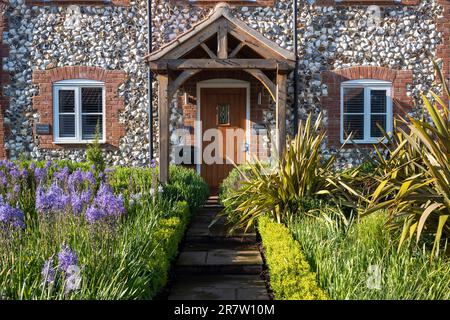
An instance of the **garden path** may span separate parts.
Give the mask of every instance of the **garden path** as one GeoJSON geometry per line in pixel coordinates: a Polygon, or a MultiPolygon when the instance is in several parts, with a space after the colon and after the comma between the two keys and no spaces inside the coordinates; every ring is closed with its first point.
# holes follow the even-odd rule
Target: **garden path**
{"type": "Polygon", "coordinates": [[[185,242],[176,265],[174,281],[169,296],[169,300],[265,300],[269,298],[265,283],[261,275],[263,268],[263,261],[257,245],[255,233],[236,232],[230,235],[224,217],[211,226],[210,225],[222,208],[217,201],[217,197],[211,197],[203,208],[199,210],[186,234],[185,242]]]}

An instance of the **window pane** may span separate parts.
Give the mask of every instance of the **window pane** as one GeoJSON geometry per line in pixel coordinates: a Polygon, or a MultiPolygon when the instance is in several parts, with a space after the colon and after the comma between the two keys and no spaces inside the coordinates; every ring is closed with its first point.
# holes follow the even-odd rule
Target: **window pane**
{"type": "Polygon", "coordinates": [[[102,115],[82,115],[82,139],[85,140],[93,140],[95,137],[97,123],[99,126],[99,138],[101,141],[102,137],[103,128],[102,119],[102,115]]]}
{"type": "Polygon", "coordinates": [[[221,125],[225,125],[229,124],[229,115],[230,105],[228,104],[219,104],[218,107],[218,124],[221,125]]]}
{"type": "Polygon", "coordinates": [[[364,115],[344,115],[344,136],[345,140],[352,132],[351,140],[363,140],[364,138],[364,115]]]}
{"type": "Polygon", "coordinates": [[[344,88],[344,98],[343,96],[344,104],[344,113],[364,113],[364,88],[344,88]]]}
{"type": "Polygon", "coordinates": [[[75,112],[75,91],[73,90],[59,90],[59,112],[62,113],[71,113],[75,112]]]}
{"type": "Polygon", "coordinates": [[[377,125],[377,124],[381,126],[385,131],[386,129],[386,116],[384,115],[372,115],[371,118],[371,137],[376,138],[383,137],[382,131],[381,131],[377,125]]]}
{"type": "Polygon", "coordinates": [[[85,113],[101,113],[102,111],[102,88],[82,88],[82,112],[85,113]]]}
{"type": "Polygon", "coordinates": [[[386,113],[386,106],[387,102],[386,95],[386,90],[371,90],[371,113],[386,113]]]}
{"type": "Polygon", "coordinates": [[[75,137],[75,115],[59,115],[59,137],[75,137]]]}

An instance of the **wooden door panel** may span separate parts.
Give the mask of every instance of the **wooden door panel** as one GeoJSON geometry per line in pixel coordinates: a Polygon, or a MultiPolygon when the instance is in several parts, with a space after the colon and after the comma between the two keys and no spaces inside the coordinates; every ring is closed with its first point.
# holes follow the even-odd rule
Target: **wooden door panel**
{"type": "MultiPolygon", "coordinates": [[[[203,141],[202,154],[201,175],[210,187],[217,188],[220,184],[228,175],[234,166],[226,163],[227,154],[233,162],[237,163],[238,158],[245,160],[245,153],[246,105],[246,88],[203,88],[201,91],[201,106],[202,136],[205,131],[209,129],[218,129],[221,133],[223,138],[222,145],[222,153],[219,154],[222,164],[217,163],[211,164],[205,164],[203,160],[203,151],[205,147],[213,141],[203,141]],[[234,150],[227,151],[227,130],[234,134],[239,128],[243,131],[242,135],[235,137],[234,150]],[[219,118],[218,113],[220,109],[219,105],[229,105],[228,110],[229,120],[227,124],[219,124],[219,118]]],[[[216,149],[215,151],[221,151],[216,149]]]]}

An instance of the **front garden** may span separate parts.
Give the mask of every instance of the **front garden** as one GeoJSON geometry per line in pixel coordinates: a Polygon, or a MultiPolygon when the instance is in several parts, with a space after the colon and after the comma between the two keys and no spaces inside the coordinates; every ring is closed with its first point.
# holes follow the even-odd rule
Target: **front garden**
{"type": "Polygon", "coordinates": [[[157,183],[157,168],[128,168],[116,167],[104,169],[102,161],[86,163],[57,162],[1,161],[0,169],[0,299],[147,299],[155,297],[166,284],[170,265],[177,253],[178,245],[184,234],[185,229],[193,213],[208,198],[207,185],[193,171],[179,167],[171,167],[171,183],[163,187],[157,183]]]}
{"type": "MultiPolygon", "coordinates": [[[[322,148],[326,135],[321,125],[321,116],[314,120],[311,115],[300,127],[296,138],[289,142],[287,151],[282,158],[270,163],[262,163],[258,161],[236,168],[223,183],[220,198],[225,207],[224,213],[235,228],[249,228],[256,225],[259,230],[269,270],[270,283],[276,299],[450,299],[450,258],[447,244],[450,232],[450,113],[446,105],[437,94],[430,92],[423,96],[423,116],[419,118],[397,119],[393,134],[386,133],[383,142],[372,150],[375,157],[354,168],[344,169],[337,168],[335,157],[326,155],[322,148]]],[[[441,92],[450,98],[449,89],[444,85],[441,92]]],[[[445,83],[441,73],[440,83],[445,83]]]]}

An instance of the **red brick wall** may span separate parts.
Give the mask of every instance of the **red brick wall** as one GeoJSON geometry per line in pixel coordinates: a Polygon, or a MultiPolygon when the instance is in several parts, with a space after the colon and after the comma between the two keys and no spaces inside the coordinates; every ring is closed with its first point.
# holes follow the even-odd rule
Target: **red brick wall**
{"type": "Polygon", "coordinates": [[[340,138],[340,93],[341,83],[345,81],[361,79],[371,79],[388,81],[392,82],[393,110],[394,115],[399,114],[403,114],[409,111],[412,105],[412,99],[406,95],[407,85],[412,83],[413,79],[413,75],[411,70],[394,70],[383,67],[354,67],[322,72],[322,83],[327,85],[328,89],[328,95],[321,98],[322,108],[327,111],[328,117],[328,121],[327,128],[329,145],[336,147],[341,145],[340,138]]]}
{"type": "MultiPolygon", "coordinates": [[[[438,46],[436,54],[438,58],[442,59],[443,67],[443,72],[448,85],[450,86],[450,0],[438,0],[438,4],[442,6],[443,10],[441,17],[437,19],[437,27],[438,31],[442,33],[442,43],[438,46]]],[[[444,97],[448,105],[448,97],[444,97]]]]}
{"type": "Polygon", "coordinates": [[[3,89],[5,85],[9,82],[10,78],[8,73],[3,71],[3,62],[4,58],[8,56],[8,48],[3,42],[3,32],[8,31],[8,25],[6,17],[3,13],[0,13],[0,158],[6,158],[7,154],[4,145],[4,137],[5,133],[4,122],[4,113],[9,105],[9,100],[4,94],[3,89]]]}
{"type": "MultiPolygon", "coordinates": [[[[124,99],[118,96],[118,87],[124,82],[126,75],[124,71],[109,71],[96,67],[77,66],[73,67],[64,67],[47,70],[35,70],[33,73],[32,83],[39,86],[39,95],[33,98],[33,108],[39,113],[40,123],[53,125],[53,104],[52,91],[53,83],[59,81],[73,79],[86,79],[104,82],[105,86],[105,112],[106,144],[116,147],[118,147],[120,138],[124,136],[125,132],[124,125],[119,122],[119,113],[124,107],[124,99]]],[[[51,135],[38,135],[39,146],[42,148],[52,149],[64,147],[66,148],[74,146],[62,145],[53,144],[53,130],[51,130],[51,135]]]]}

